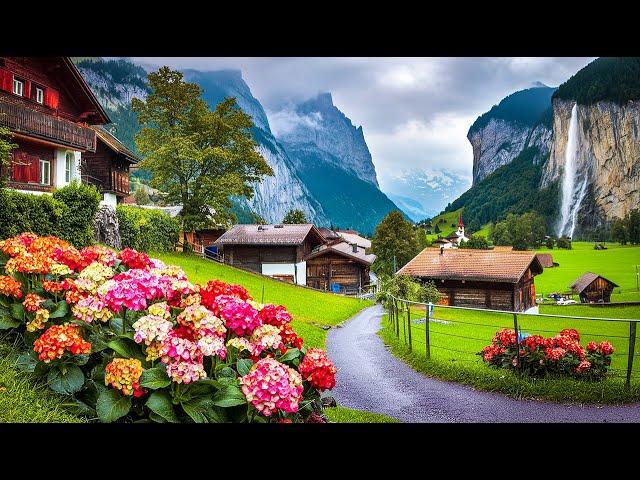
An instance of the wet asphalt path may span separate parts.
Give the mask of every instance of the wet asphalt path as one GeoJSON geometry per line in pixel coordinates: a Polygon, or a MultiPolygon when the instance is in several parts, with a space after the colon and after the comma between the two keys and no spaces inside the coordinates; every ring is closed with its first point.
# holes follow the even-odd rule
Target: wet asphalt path
{"type": "Polygon", "coordinates": [[[498,394],[474,390],[470,387],[427,377],[415,371],[391,354],[377,334],[383,310],[379,304],[364,310],[344,324],[342,328],[331,328],[327,340],[328,352],[337,369],[337,384],[331,393],[341,406],[384,414],[408,422],[591,422],[640,422],[640,404],[596,407],[514,399],[498,394]]]}

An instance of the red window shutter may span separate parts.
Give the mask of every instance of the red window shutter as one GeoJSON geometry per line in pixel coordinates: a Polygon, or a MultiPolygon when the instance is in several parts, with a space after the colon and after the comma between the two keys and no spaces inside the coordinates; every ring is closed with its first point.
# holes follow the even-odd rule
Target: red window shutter
{"type": "Polygon", "coordinates": [[[24,162],[26,161],[24,152],[13,152],[12,157],[12,180],[19,182],[28,182],[28,177],[26,173],[24,162]]]}
{"type": "Polygon", "coordinates": [[[37,156],[28,155],[28,159],[30,163],[28,169],[29,167],[29,183],[40,183],[40,162],[37,156]]]}
{"type": "Polygon", "coordinates": [[[31,95],[31,81],[25,79],[23,93],[23,97],[30,99],[31,95]]]}
{"type": "Polygon", "coordinates": [[[13,73],[3,68],[0,68],[0,89],[8,92],[12,92],[13,86],[13,73]]]}
{"type": "Polygon", "coordinates": [[[45,93],[45,105],[55,110],[58,108],[59,102],[59,93],[55,90],[51,88],[46,88],[45,93]]]}

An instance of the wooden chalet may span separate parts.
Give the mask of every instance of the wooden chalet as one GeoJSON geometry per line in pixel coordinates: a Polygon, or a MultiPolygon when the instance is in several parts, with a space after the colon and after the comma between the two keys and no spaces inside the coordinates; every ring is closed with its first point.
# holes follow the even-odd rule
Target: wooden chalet
{"type": "Polygon", "coordinates": [[[82,155],[80,167],[82,182],[95,185],[101,193],[114,196],[116,203],[120,203],[130,192],[129,167],[136,164],[141,160],[114,136],[101,126],[91,126],[96,133],[97,142],[95,152],[87,152],[82,155]]]}
{"type": "Polygon", "coordinates": [[[538,259],[544,268],[551,268],[558,265],[554,264],[552,254],[546,253],[537,253],[536,255],[538,259]]]}
{"type": "Polygon", "coordinates": [[[396,273],[412,276],[424,281],[433,281],[442,295],[439,303],[443,305],[475,307],[511,311],[524,311],[536,306],[534,277],[544,270],[534,252],[503,252],[491,250],[461,249],[444,249],[426,248],[396,273]]]}
{"type": "Polygon", "coordinates": [[[236,225],[219,237],[214,244],[222,256],[224,263],[301,285],[306,285],[306,268],[305,257],[311,253],[314,248],[325,243],[325,239],[315,226],[311,224],[249,225],[236,225]]]}
{"type": "Polygon", "coordinates": [[[10,129],[14,135],[12,141],[19,146],[13,150],[8,168],[8,187],[28,193],[48,193],[75,180],[85,181],[90,177],[101,178],[103,172],[94,171],[93,166],[102,165],[108,178],[102,182],[105,203],[116,203],[118,195],[128,189],[127,161],[119,145],[113,152],[112,140],[100,139],[94,126],[108,124],[110,119],[69,57],[0,57],[0,124],[10,129]],[[103,161],[96,163],[88,163],[83,169],[83,158],[96,158],[103,154],[103,161]]]}
{"type": "Polygon", "coordinates": [[[591,272],[586,272],[575,281],[570,287],[572,291],[579,295],[582,303],[610,303],[611,299],[611,294],[614,288],[620,286],[601,276],[591,272]]]}
{"type": "Polygon", "coordinates": [[[318,289],[345,292],[357,292],[362,287],[370,284],[370,267],[377,256],[370,254],[366,254],[364,248],[359,247],[357,243],[349,243],[342,238],[333,242],[316,247],[310,254],[305,257],[307,271],[306,282],[308,286],[318,289]]]}

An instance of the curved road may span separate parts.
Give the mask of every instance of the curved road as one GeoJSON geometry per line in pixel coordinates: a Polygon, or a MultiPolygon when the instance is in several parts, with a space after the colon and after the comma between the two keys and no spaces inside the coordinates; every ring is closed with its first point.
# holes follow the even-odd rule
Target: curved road
{"type": "Polygon", "coordinates": [[[498,394],[480,391],[464,385],[431,378],[416,372],[389,352],[377,334],[383,310],[379,304],[364,310],[344,324],[343,328],[334,328],[329,331],[327,342],[329,355],[337,369],[337,384],[332,393],[339,404],[348,407],[380,413],[399,419],[404,422],[633,422],[640,422],[640,404],[617,406],[570,405],[530,400],[518,400],[498,394]]]}

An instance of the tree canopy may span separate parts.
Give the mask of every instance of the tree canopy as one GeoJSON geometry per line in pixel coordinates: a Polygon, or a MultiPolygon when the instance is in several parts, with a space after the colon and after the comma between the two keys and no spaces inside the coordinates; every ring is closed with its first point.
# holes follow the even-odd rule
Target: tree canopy
{"type": "Polygon", "coordinates": [[[404,215],[400,212],[395,210],[386,215],[377,226],[372,239],[372,251],[377,257],[371,268],[378,274],[391,275],[395,274],[394,267],[394,256],[397,269],[399,269],[412,259],[419,251],[419,245],[413,230],[413,224],[405,219],[404,215]]]}
{"type": "MultiPolygon", "coordinates": [[[[10,161],[10,155],[12,150],[18,146],[11,141],[12,137],[12,133],[7,127],[0,126],[0,169],[1,171],[3,166],[8,166],[10,161]]],[[[6,174],[3,174],[0,178],[0,189],[4,186],[6,179],[6,174]]],[[[2,171],[6,171],[9,169],[5,169],[2,171]]]]}
{"type": "Polygon", "coordinates": [[[545,220],[542,216],[535,212],[528,212],[521,215],[512,214],[508,214],[505,220],[496,223],[491,234],[491,239],[495,245],[508,245],[513,246],[514,250],[525,250],[537,247],[542,243],[546,234],[545,220]]]}
{"type": "Polygon", "coordinates": [[[285,215],[282,221],[283,224],[303,224],[308,223],[308,221],[305,214],[302,210],[298,209],[290,209],[285,215]]]}
{"type": "Polygon", "coordinates": [[[181,204],[183,228],[186,237],[186,232],[211,225],[210,210],[214,209],[217,223],[232,221],[236,219],[231,211],[231,196],[251,198],[254,192],[252,184],[274,173],[259,152],[250,131],[253,125],[251,118],[239,108],[234,98],[224,99],[212,112],[202,97],[202,90],[197,84],[184,82],[183,74],[164,66],[156,72],[149,73],[148,78],[150,93],[145,100],[132,99],[132,108],[137,115],[141,128],[135,137],[137,148],[145,158],[138,166],[152,172],[151,185],[167,194],[166,200],[167,204],[181,204]]]}

